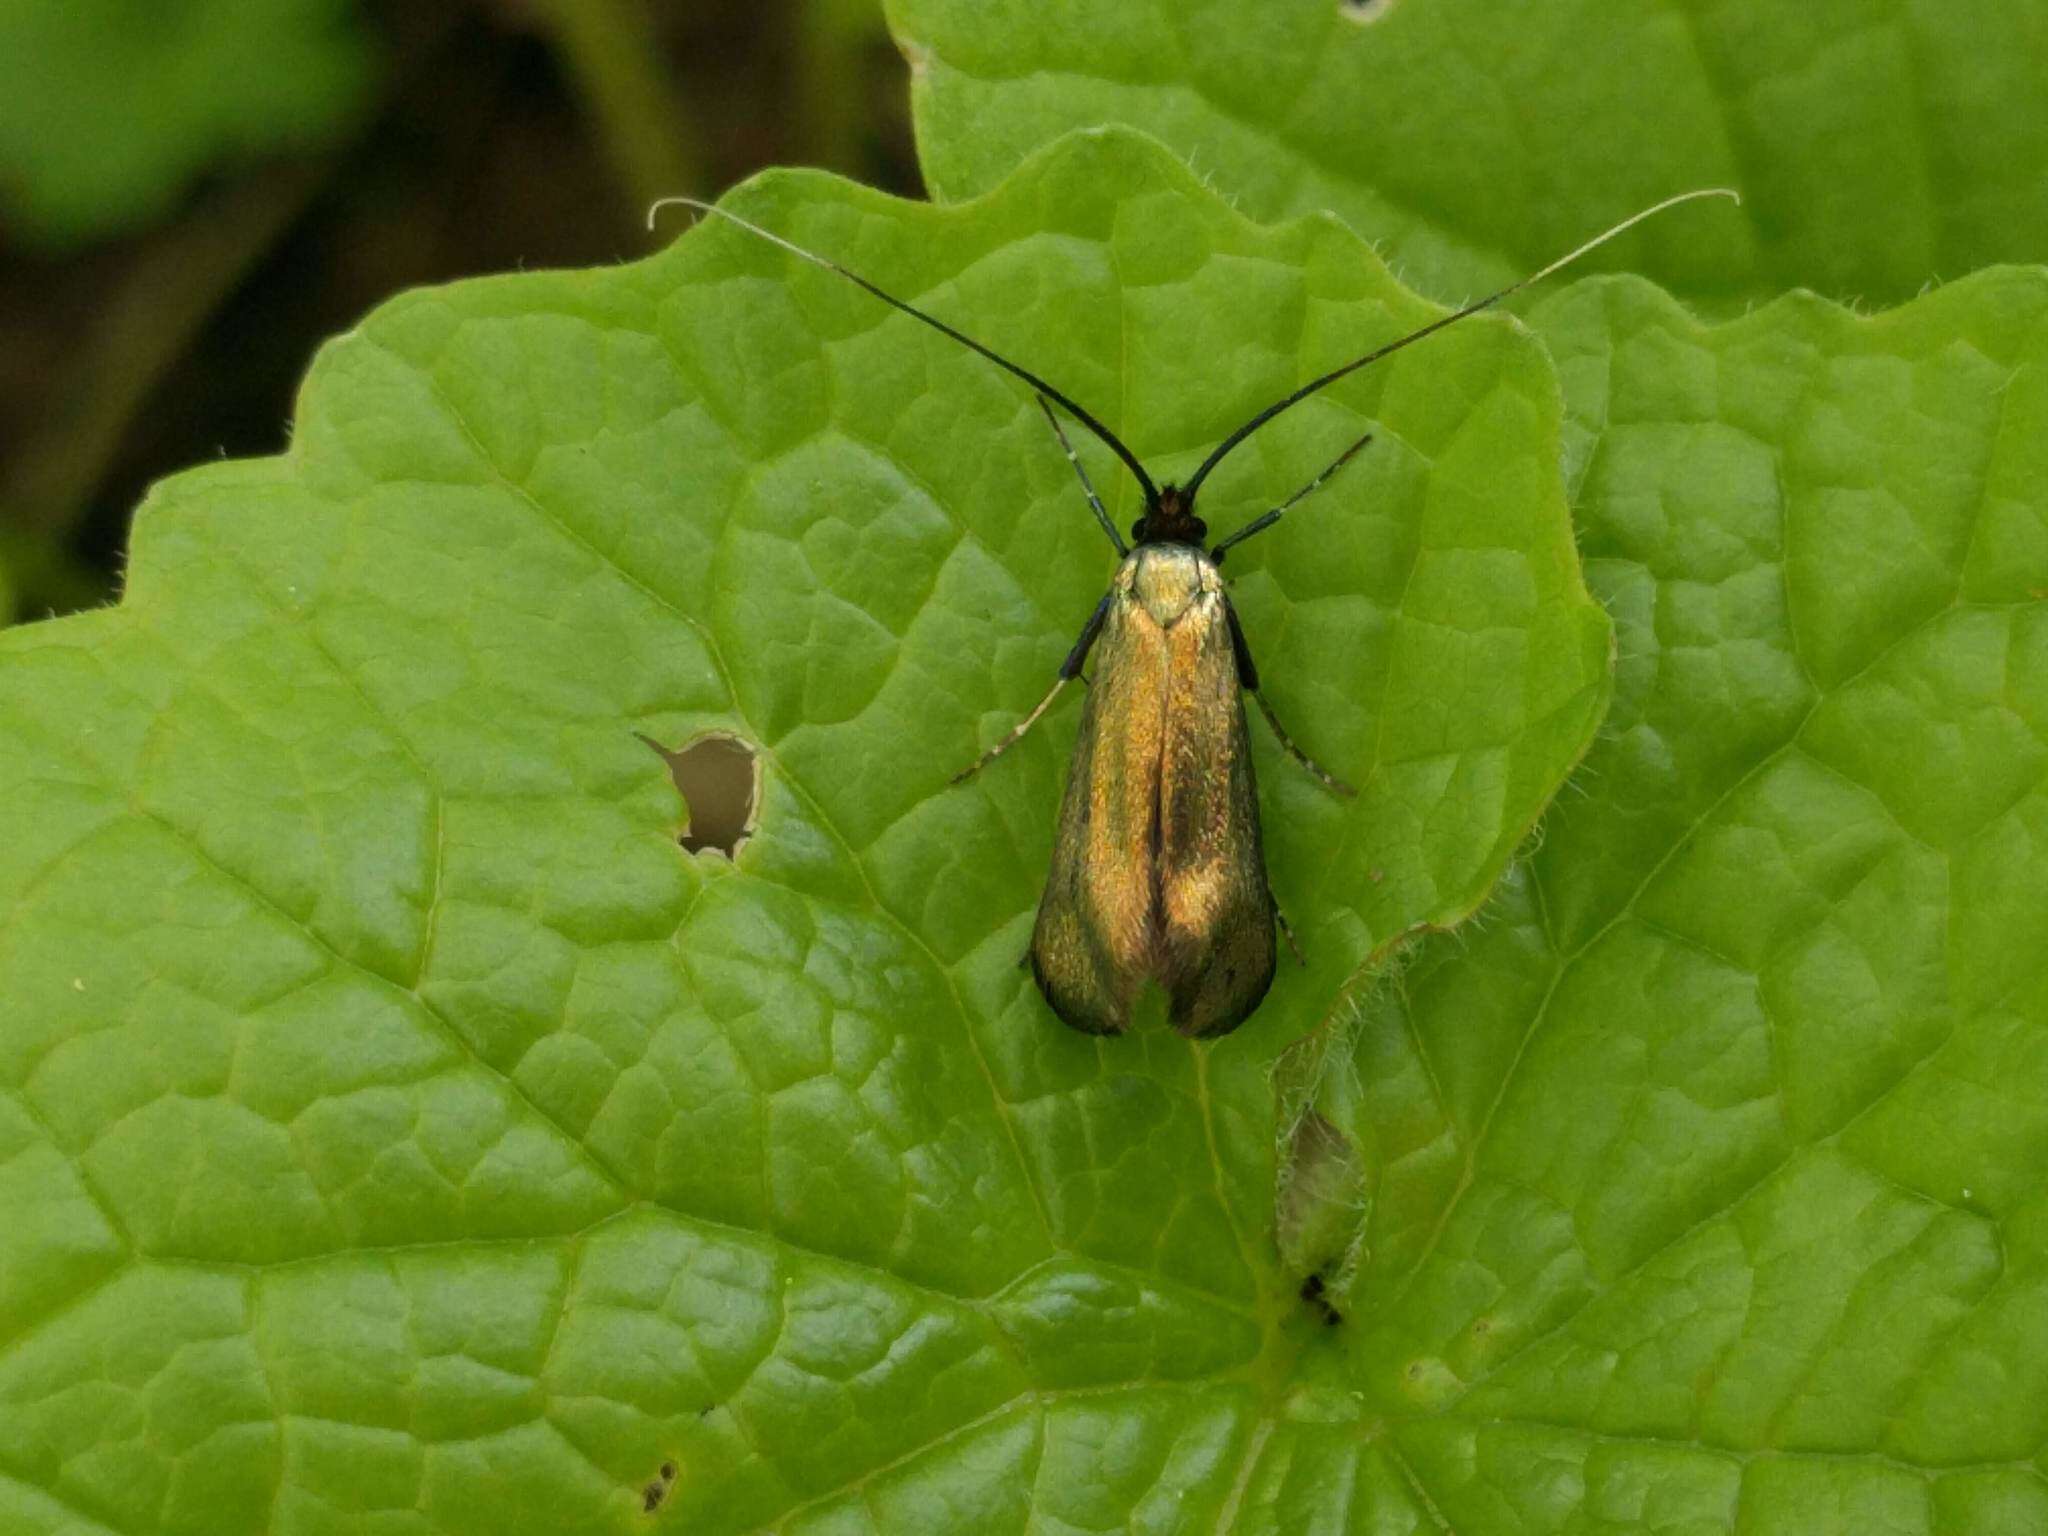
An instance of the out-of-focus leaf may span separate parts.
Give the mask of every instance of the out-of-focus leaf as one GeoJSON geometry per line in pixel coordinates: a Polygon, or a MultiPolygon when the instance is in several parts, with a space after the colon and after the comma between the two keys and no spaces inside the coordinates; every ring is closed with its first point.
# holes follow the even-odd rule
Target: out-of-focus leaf
{"type": "Polygon", "coordinates": [[[0,225],[12,239],[47,247],[71,246],[151,222],[169,209],[195,176],[216,165],[325,142],[362,99],[370,78],[370,53],[350,0],[0,0],[0,225]]]}

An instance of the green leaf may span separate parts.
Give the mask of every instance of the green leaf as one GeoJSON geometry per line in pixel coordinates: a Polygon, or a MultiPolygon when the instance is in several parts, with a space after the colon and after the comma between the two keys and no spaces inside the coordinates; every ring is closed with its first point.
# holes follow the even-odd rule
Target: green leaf
{"type": "Polygon", "coordinates": [[[368,81],[368,52],[349,0],[181,0],[167,5],[126,0],[0,0],[0,203],[11,237],[50,247],[71,246],[147,224],[170,208],[192,179],[218,163],[317,145],[326,139],[358,104],[368,81]]]}
{"type": "MultiPolygon", "coordinates": [[[[1297,1361],[1333,1356],[1270,1246],[1273,1116],[1267,1069],[1371,951],[1421,923],[1452,924],[1479,903],[1592,733],[1610,690],[1610,626],[1581,583],[1559,471],[1563,409],[1549,360],[1520,326],[1484,317],[1288,413],[1216,473],[1203,510],[1220,530],[1271,507],[1373,423],[1373,450],[1231,561],[1235,596],[1277,707],[1303,745],[1364,792],[1338,801],[1254,730],[1274,883],[1308,953],[1236,1036],[1198,1048],[1156,1028],[1102,1042],[1062,1029],[1019,969],[1076,719],[1072,701],[966,788],[946,779],[1036,702],[1114,566],[1028,390],[837,279],[721,225],[633,267],[477,281],[397,299],[320,355],[285,459],[205,468],[162,485],[142,510],[124,604],[0,639],[0,1523],[9,1530],[564,1532],[639,1528],[650,1505],[677,1530],[978,1529],[1032,1507],[1046,1520],[1223,1523],[1265,1507],[1240,1480],[1274,1406],[1300,1398],[1297,1361]],[[754,743],[766,768],[757,830],[733,861],[675,846],[684,813],[655,752],[714,729],[754,743]]],[[[1093,405],[1165,477],[1301,380],[1430,316],[1331,218],[1266,230],[1240,219],[1149,140],[1114,133],[1067,140],[983,202],[933,210],[801,174],[756,183],[739,206],[964,326],[1093,405]]],[[[1122,522],[1135,512],[1129,477],[1090,441],[1080,451],[1122,522]]]]}
{"type": "MultiPolygon", "coordinates": [[[[1640,281],[1583,283],[1545,306],[1536,321],[1566,377],[1583,552],[1621,635],[1618,696],[1579,783],[1549,816],[1544,844],[1457,942],[1429,942],[1398,988],[1365,987],[1345,1028],[1324,1039],[1323,1111],[1366,1150],[1372,1210],[1349,1294],[1345,1373],[1385,1432],[1356,1458],[1394,1463],[1458,1533],[1582,1531],[2006,1533],[2043,1529],[2048,1514],[2048,660],[2048,273],[1988,273],[1866,323],[1807,297],[1707,330],[1640,281]]],[[[1263,1449],[1250,1486],[1284,1475],[1301,1431],[1282,1425],[1263,1449]]]]}
{"type": "Polygon", "coordinates": [[[2029,0],[1900,5],[1893,0],[1721,0],[1552,0],[1058,0],[889,0],[892,24],[911,63],[921,167],[935,197],[968,197],[999,181],[1024,155],[1075,126],[1119,121],[1156,133],[1256,218],[1332,208],[1375,243],[1410,283],[1453,302],[1512,282],[1631,211],[1689,187],[1736,186],[1745,207],[1647,227],[1592,260],[1644,273],[1696,302],[1724,308],[1801,285],[1841,297],[1891,303],[1990,263],[2048,255],[2048,200],[2040,195],[2039,168],[2048,158],[2048,10],[2029,0]]]}

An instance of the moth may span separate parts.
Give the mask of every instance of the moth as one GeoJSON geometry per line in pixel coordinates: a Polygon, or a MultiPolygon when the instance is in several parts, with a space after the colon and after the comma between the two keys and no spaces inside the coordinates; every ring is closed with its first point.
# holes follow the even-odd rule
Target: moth
{"type": "Polygon", "coordinates": [[[1626,219],[1524,279],[1355,357],[1258,410],[1216,446],[1184,484],[1156,484],[1131,450],[1096,416],[1043,378],[845,267],[718,206],[688,198],[663,198],[648,216],[673,203],[715,215],[854,284],[975,352],[1030,386],[1120,564],[1040,703],[952,781],[965,781],[1014,746],[1095,658],[1027,960],[1041,993],[1061,1021],[1088,1034],[1111,1035],[1125,1031],[1141,991],[1154,982],[1164,990],[1172,1027],[1192,1038],[1220,1037],[1244,1021],[1263,1001],[1276,971],[1276,928],[1285,927],[1267,877],[1243,694],[1250,693],[1285,753],[1336,794],[1356,792],[1297,748],[1267,698],[1220,571],[1229,549],[1270,528],[1371,443],[1370,432],[1347,445],[1314,479],[1212,546],[1195,504],[1202,484],[1229,453],[1277,415],[1360,369],[1538,283],[1636,224],[1682,202],[1734,192],[1708,188],[1671,197],[1626,219]],[[1133,475],[1143,507],[1125,543],[1076,454],[1054,406],[1105,444],[1133,475]]]}

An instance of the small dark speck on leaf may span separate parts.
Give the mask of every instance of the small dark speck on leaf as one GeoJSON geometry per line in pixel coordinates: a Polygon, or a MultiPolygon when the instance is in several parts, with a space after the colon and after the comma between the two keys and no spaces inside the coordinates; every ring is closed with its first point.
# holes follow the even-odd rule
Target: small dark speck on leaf
{"type": "Polygon", "coordinates": [[[707,848],[732,859],[756,827],[761,783],[759,754],[749,743],[727,732],[708,732],[673,750],[642,734],[639,738],[667,762],[675,786],[688,808],[689,822],[679,841],[682,848],[691,854],[707,848]]]}
{"type": "Polygon", "coordinates": [[[1317,1312],[1326,1326],[1338,1326],[1343,1320],[1342,1314],[1328,1297],[1325,1284],[1320,1274],[1310,1274],[1303,1282],[1300,1289],[1301,1300],[1317,1312]]]}
{"type": "Polygon", "coordinates": [[[673,1461],[663,1461],[658,1470],[658,1476],[644,1485],[642,1492],[643,1512],[651,1514],[658,1509],[665,1500],[676,1478],[678,1469],[673,1461]]]}

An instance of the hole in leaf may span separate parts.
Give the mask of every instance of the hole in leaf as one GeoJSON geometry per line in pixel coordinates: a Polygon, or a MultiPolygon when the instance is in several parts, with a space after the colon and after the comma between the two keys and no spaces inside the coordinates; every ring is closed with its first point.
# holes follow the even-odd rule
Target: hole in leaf
{"type": "Polygon", "coordinates": [[[1339,11],[1345,18],[1361,25],[1366,25],[1380,20],[1394,8],[1396,0],[1339,0],[1339,11]]]}
{"type": "Polygon", "coordinates": [[[689,822],[678,841],[685,851],[694,853],[707,848],[732,859],[756,827],[761,775],[759,756],[751,744],[728,732],[707,732],[672,750],[644,735],[639,738],[664,759],[688,810],[689,822]]]}

